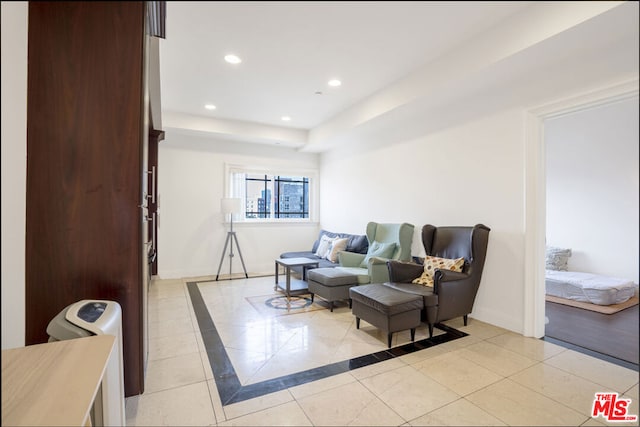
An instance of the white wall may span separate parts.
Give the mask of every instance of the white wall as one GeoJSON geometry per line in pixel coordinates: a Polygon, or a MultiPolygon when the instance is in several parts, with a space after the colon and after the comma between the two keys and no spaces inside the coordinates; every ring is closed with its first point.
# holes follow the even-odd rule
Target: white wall
{"type": "Polygon", "coordinates": [[[563,116],[545,121],[546,176],[547,180],[547,245],[572,248],[573,254],[569,261],[569,269],[631,279],[638,283],[639,235],[639,118],[638,98],[636,97],[563,116]]]}
{"type": "Polygon", "coordinates": [[[364,232],[367,221],[386,222],[408,222],[416,225],[412,253],[417,256],[425,254],[420,238],[421,227],[428,223],[438,226],[484,224],[491,228],[486,264],[472,317],[522,333],[523,326],[524,224],[524,112],[520,110],[509,110],[391,146],[370,148],[365,144],[324,154],[321,163],[321,202],[320,209],[323,228],[342,229],[348,232],[364,232]]]}
{"type": "MultiPolygon", "coordinates": [[[[228,229],[220,210],[220,199],[224,197],[225,163],[249,166],[317,170],[319,166],[319,155],[311,153],[300,153],[293,149],[260,144],[251,144],[235,141],[227,141],[167,131],[164,141],[159,144],[159,192],[158,275],[162,278],[173,278],[215,275],[219,267],[228,229]]],[[[248,274],[274,274],[274,261],[282,252],[310,250],[318,232],[318,223],[240,224],[234,221],[234,226],[248,274]]],[[[233,273],[243,273],[242,266],[236,249],[234,250],[233,273]]],[[[220,272],[221,276],[229,274],[228,249],[220,272]]]]}
{"type": "Polygon", "coordinates": [[[2,95],[1,173],[2,237],[2,282],[1,286],[2,308],[2,349],[12,348],[24,346],[25,338],[25,270],[26,178],[26,124],[27,102],[27,21],[28,11],[27,2],[3,2],[1,4],[1,53],[2,79],[1,87],[2,95]]]}

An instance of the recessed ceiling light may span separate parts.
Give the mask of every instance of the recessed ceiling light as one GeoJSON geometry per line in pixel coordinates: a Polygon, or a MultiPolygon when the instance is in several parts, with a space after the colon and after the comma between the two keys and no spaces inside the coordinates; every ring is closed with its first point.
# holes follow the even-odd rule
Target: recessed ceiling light
{"type": "Polygon", "coordinates": [[[283,116],[282,115],[281,120],[286,121],[290,121],[291,119],[291,117],[287,116],[283,116]]]}
{"type": "Polygon", "coordinates": [[[328,84],[329,86],[336,87],[340,86],[342,84],[340,80],[336,79],[333,79],[328,82],[328,84]]]}
{"type": "Polygon", "coordinates": [[[232,64],[238,64],[242,62],[241,58],[238,57],[238,56],[231,54],[224,56],[225,61],[232,64]]]}
{"type": "Polygon", "coordinates": [[[216,108],[216,106],[212,104],[206,104],[204,107],[209,110],[215,110],[216,108]]]}

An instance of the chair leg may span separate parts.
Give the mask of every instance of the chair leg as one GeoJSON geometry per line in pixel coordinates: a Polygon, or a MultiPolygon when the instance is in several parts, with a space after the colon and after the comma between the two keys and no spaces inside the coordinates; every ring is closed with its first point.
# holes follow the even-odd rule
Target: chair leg
{"type": "Polygon", "coordinates": [[[314,294],[313,293],[309,294],[311,295],[311,303],[315,302],[314,301],[314,294]]]}
{"type": "Polygon", "coordinates": [[[415,340],[415,334],[416,328],[412,328],[410,329],[411,337],[411,341],[414,342],[415,340]]]}
{"type": "Polygon", "coordinates": [[[433,336],[433,324],[429,323],[428,324],[429,334],[429,338],[432,338],[433,336]]]}
{"type": "Polygon", "coordinates": [[[353,299],[349,298],[349,309],[352,309],[352,300],[353,299]]]}
{"type": "Polygon", "coordinates": [[[464,326],[467,326],[468,322],[468,317],[469,316],[465,315],[463,317],[464,326]]]}
{"type": "Polygon", "coordinates": [[[356,317],[356,325],[357,329],[360,329],[360,318],[356,317]]]}
{"type": "Polygon", "coordinates": [[[388,333],[388,348],[391,348],[392,338],[392,333],[388,333]]]}
{"type": "Polygon", "coordinates": [[[329,303],[330,308],[330,312],[333,312],[334,307],[334,303],[335,302],[331,301],[329,303]]]}

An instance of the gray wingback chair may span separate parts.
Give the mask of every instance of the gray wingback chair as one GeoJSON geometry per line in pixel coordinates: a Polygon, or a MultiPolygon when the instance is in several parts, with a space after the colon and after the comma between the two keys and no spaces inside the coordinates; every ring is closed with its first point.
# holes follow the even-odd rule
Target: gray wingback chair
{"type": "Polygon", "coordinates": [[[414,225],[406,223],[396,224],[388,224],[369,222],[367,226],[366,233],[369,244],[368,253],[364,254],[343,251],[338,254],[339,264],[337,268],[358,276],[358,284],[377,283],[383,283],[389,281],[389,271],[386,264],[388,260],[409,261],[411,257],[411,251],[414,229],[414,225]],[[391,251],[380,256],[381,252],[376,253],[376,249],[389,244],[393,244],[391,251]]]}
{"type": "Polygon", "coordinates": [[[462,316],[466,327],[468,314],[471,313],[480,282],[485,261],[488,243],[490,228],[482,224],[478,224],[473,227],[436,227],[432,225],[425,225],[422,230],[422,241],[427,255],[451,259],[463,257],[465,261],[462,273],[437,268],[434,273],[434,284],[433,288],[410,282],[420,276],[424,270],[422,265],[414,263],[400,262],[391,260],[387,263],[390,281],[384,285],[403,291],[422,295],[424,300],[424,307],[422,317],[429,327],[430,337],[433,333],[433,327],[436,323],[462,316]]]}

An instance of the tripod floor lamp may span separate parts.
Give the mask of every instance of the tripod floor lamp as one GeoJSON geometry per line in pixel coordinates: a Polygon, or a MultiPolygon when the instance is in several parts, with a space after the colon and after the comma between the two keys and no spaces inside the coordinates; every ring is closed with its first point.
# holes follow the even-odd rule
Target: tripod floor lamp
{"type": "Polygon", "coordinates": [[[229,263],[230,279],[232,274],[232,263],[234,255],[233,249],[234,241],[241,261],[244,272],[246,278],[248,278],[247,272],[238,242],[236,234],[233,230],[233,215],[242,212],[242,199],[238,198],[223,198],[221,201],[221,210],[224,215],[230,214],[230,231],[228,231],[217,274],[216,277],[217,282],[228,246],[230,248],[229,255],[229,263]]]}

